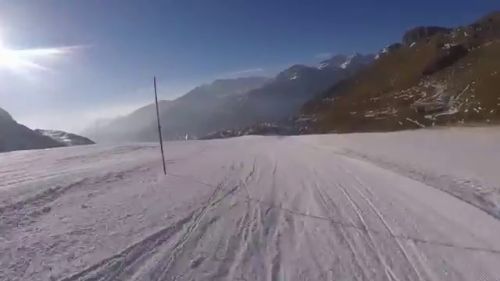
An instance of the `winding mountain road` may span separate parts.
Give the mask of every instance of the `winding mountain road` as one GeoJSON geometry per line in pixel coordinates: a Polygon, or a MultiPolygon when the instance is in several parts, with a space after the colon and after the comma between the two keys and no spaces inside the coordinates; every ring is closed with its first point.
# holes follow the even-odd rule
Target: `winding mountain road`
{"type": "Polygon", "coordinates": [[[352,157],[331,146],[320,145],[306,137],[246,137],[229,140],[167,143],[168,176],[162,177],[157,147],[152,145],[102,146],[8,153],[0,156],[0,280],[62,280],[66,281],[119,280],[333,280],[500,281],[500,221],[474,206],[433,187],[372,163],[352,157]]]}

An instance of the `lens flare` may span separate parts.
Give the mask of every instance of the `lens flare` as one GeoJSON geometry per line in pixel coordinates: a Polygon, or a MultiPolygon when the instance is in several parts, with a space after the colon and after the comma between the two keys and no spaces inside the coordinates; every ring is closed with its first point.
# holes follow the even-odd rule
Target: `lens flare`
{"type": "Polygon", "coordinates": [[[22,49],[13,49],[6,46],[0,38],[0,69],[8,70],[17,73],[35,71],[49,71],[50,69],[48,66],[44,65],[44,62],[66,55],[80,47],[66,47],[44,48],[22,49]]]}

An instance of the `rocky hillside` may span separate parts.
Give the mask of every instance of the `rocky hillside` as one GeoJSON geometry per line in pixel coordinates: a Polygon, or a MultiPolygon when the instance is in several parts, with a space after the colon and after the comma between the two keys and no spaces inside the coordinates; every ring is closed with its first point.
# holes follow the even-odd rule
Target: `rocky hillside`
{"type": "Polygon", "coordinates": [[[496,123],[500,122],[500,11],[488,15],[469,25],[455,28],[421,27],[413,29],[405,34],[401,43],[394,44],[379,53],[376,62],[358,74],[337,84],[324,93],[321,97],[309,102],[303,107],[300,122],[310,132],[344,132],[367,131],[385,131],[455,124],[496,123]]]}
{"type": "Polygon", "coordinates": [[[16,122],[7,111],[0,108],[0,152],[12,151],[16,150],[37,149],[57,147],[62,146],[61,144],[46,136],[41,135],[34,131],[16,122]]]}
{"type": "Polygon", "coordinates": [[[52,139],[65,146],[87,145],[94,144],[95,144],[93,141],[85,137],[78,135],[57,130],[47,130],[37,129],[34,131],[40,134],[51,138],[52,139]]]}

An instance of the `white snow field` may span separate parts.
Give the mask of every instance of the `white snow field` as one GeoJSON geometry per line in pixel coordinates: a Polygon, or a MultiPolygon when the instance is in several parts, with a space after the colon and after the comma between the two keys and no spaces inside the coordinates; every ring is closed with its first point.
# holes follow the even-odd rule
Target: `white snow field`
{"type": "Polygon", "coordinates": [[[95,280],[288,280],[491,281],[500,281],[500,222],[497,218],[500,178],[500,127],[408,131],[396,133],[282,137],[246,137],[224,140],[176,142],[166,142],[168,176],[163,177],[158,146],[153,144],[73,147],[0,154],[0,280],[95,280]]]}

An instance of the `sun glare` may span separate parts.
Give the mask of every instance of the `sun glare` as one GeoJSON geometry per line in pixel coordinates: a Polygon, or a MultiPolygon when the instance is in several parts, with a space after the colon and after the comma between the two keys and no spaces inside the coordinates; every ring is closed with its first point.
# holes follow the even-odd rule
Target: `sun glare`
{"type": "Polygon", "coordinates": [[[51,69],[41,63],[46,62],[46,61],[71,52],[75,47],[42,48],[24,49],[14,49],[7,47],[0,38],[0,70],[3,69],[18,73],[36,70],[41,71],[47,71],[51,69]]]}

